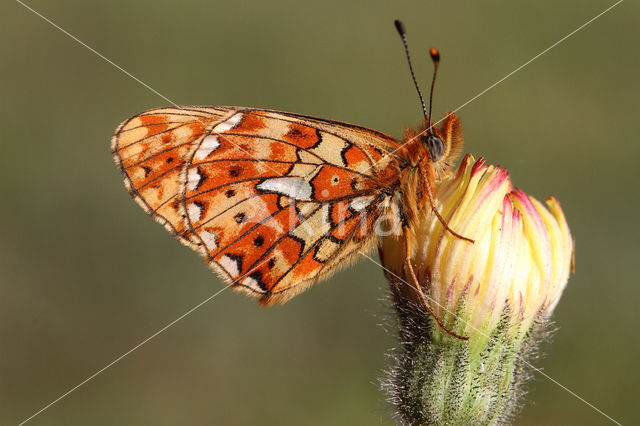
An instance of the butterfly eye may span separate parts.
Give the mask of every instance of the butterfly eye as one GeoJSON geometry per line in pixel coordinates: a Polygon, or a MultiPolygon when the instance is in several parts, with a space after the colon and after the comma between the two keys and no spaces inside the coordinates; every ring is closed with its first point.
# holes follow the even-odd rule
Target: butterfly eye
{"type": "Polygon", "coordinates": [[[444,154],[445,148],[443,141],[437,136],[430,133],[427,137],[426,142],[429,152],[430,152],[431,160],[435,162],[440,160],[444,154]]]}

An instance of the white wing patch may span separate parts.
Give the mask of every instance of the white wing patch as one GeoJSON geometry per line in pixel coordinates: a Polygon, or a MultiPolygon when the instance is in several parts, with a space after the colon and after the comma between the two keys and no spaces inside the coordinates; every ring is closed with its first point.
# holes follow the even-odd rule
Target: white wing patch
{"type": "Polygon", "coordinates": [[[238,125],[242,119],[243,114],[239,113],[234,115],[224,122],[217,125],[213,128],[212,133],[223,133],[228,131],[232,129],[238,125]]]}
{"type": "Polygon", "coordinates": [[[194,202],[187,205],[187,213],[191,222],[193,223],[197,222],[200,218],[202,213],[202,209],[199,205],[194,202]]]}
{"type": "Polygon", "coordinates": [[[349,207],[357,212],[359,212],[366,209],[373,200],[375,196],[364,196],[353,199],[349,203],[349,207]]]}
{"type": "Polygon", "coordinates": [[[220,146],[220,143],[217,136],[211,135],[204,138],[199,147],[195,153],[194,158],[196,160],[202,160],[207,157],[220,146]]]}
{"type": "Polygon", "coordinates": [[[260,287],[258,283],[254,278],[248,277],[242,281],[243,286],[244,285],[259,293],[265,293],[265,291],[261,288],[260,287]]]}
{"type": "Polygon", "coordinates": [[[197,167],[193,167],[188,170],[187,179],[187,186],[190,191],[195,191],[198,187],[201,181],[202,177],[197,167]]]}
{"type": "Polygon", "coordinates": [[[281,194],[297,200],[309,200],[312,194],[312,189],[309,183],[301,177],[283,177],[279,178],[275,178],[267,179],[256,186],[257,189],[265,192],[269,192],[281,194]]]}
{"type": "Polygon", "coordinates": [[[238,261],[227,255],[224,255],[220,260],[220,265],[233,277],[235,278],[240,274],[238,261]]]}
{"type": "Polygon", "coordinates": [[[217,242],[218,240],[218,235],[214,233],[207,231],[203,231],[199,234],[205,244],[209,250],[215,250],[218,246],[217,242]]]}

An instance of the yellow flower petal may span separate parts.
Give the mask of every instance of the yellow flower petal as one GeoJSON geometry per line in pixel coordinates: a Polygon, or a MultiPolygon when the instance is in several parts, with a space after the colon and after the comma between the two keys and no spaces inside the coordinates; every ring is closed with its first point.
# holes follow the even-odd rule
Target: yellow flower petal
{"type": "MultiPolygon", "coordinates": [[[[476,241],[472,244],[458,238],[445,230],[434,214],[428,208],[411,231],[414,244],[411,261],[425,293],[431,301],[431,308],[445,324],[453,324],[463,302],[467,336],[480,330],[489,331],[496,325],[505,312],[509,313],[512,324],[522,333],[526,332],[538,315],[549,316],[556,305],[567,282],[572,262],[573,244],[567,223],[558,202],[553,197],[547,200],[547,207],[518,189],[513,189],[509,175],[505,169],[485,163],[483,159],[476,161],[467,154],[454,177],[438,183],[436,204],[450,227],[458,233],[476,241]]],[[[403,267],[403,245],[399,235],[390,235],[381,238],[381,250],[385,266],[408,282],[412,282],[403,267]]]]}

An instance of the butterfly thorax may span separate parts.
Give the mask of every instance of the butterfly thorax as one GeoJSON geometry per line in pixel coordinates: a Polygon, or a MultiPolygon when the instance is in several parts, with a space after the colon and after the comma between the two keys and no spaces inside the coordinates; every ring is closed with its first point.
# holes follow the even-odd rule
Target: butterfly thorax
{"type": "Polygon", "coordinates": [[[419,213],[428,202],[429,190],[435,197],[436,190],[435,183],[451,175],[454,163],[461,151],[463,142],[461,125],[458,118],[452,113],[448,113],[442,121],[441,126],[436,126],[427,118],[424,124],[416,129],[407,129],[404,133],[403,144],[398,151],[399,165],[399,208],[404,221],[410,226],[416,219],[419,213]]]}

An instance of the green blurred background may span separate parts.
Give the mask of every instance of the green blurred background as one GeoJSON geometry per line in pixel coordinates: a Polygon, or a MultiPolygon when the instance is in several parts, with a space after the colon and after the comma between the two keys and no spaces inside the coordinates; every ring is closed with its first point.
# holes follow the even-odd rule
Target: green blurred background
{"type": "MultiPolygon", "coordinates": [[[[215,292],[223,286],[195,253],[176,242],[129,198],[109,151],[110,136],[119,122],[140,111],[168,103],[19,4],[8,0],[0,6],[0,113],[2,127],[0,173],[0,424],[17,424],[215,292]]],[[[105,2],[28,0],[29,5],[178,104],[242,105],[279,109],[361,124],[400,137],[402,127],[419,123],[421,113],[392,20],[406,20],[418,75],[426,88],[431,72],[426,49],[437,45],[443,58],[435,99],[436,116],[462,104],[613,3],[609,1],[516,2],[352,1],[113,1],[105,2]]],[[[572,277],[554,316],[559,330],[535,365],[621,423],[640,423],[637,406],[638,392],[639,212],[638,167],[639,5],[628,0],[460,111],[468,151],[508,168],[515,184],[541,199],[552,193],[561,200],[577,243],[577,274],[572,277]]],[[[378,266],[364,260],[281,307],[265,309],[246,297],[226,291],[34,419],[32,425],[192,424],[261,425],[394,424],[376,382],[396,341],[381,325],[391,318],[385,301],[386,283],[378,266]]],[[[608,424],[607,419],[546,378],[535,374],[526,405],[516,424],[608,424]]]]}

